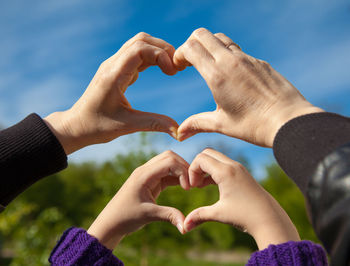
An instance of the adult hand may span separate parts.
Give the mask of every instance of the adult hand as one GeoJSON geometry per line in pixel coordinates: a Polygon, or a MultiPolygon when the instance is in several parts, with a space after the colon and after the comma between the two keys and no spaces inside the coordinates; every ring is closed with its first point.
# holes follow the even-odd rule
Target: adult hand
{"type": "Polygon", "coordinates": [[[187,41],[176,50],[173,60],[179,71],[193,64],[206,81],[214,97],[217,107],[215,111],[197,114],[190,117],[181,124],[178,130],[178,139],[183,140],[199,132],[218,132],[262,146],[271,147],[275,136],[280,127],[290,119],[305,114],[324,111],[310,104],[289,81],[277,72],[266,62],[247,55],[228,37],[221,33],[214,34],[203,28],[194,31],[187,41]]]}
{"type": "Polygon", "coordinates": [[[201,207],[192,211],[186,218],[184,222],[185,230],[189,231],[198,225],[206,221],[216,221],[232,225],[252,235],[261,251],[271,244],[278,244],[290,241],[298,241],[300,240],[297,230],[286,213],[273,197],[260,186],[243,166],[227,157],[221,153],[211,149],[206,149],[196,157],[189,167],[189,178],[191,187],[202,187],[211,184],[217,184],[219,189],[220,197],[216,203],[210,206],[201,207]],[[205,176],[209,173],[210,177],[205,176]]]}
{"type": "Polygon", "coordinates": [[[97,72],[86,90],[80,99],[76,102],[72,108],[64,112],[54,113],[45,118],[46,122],[62,144],[67,155],[79,149],[88,145],[110,141],[122,135],[140,131],[158,131],[165,132],[176,138],[177,123],[172,119],[163,115],[138,111],[133,109],[125,97],[124,94],[128,86],[135,82],[140,72],[153,65],[158,65],[165,74],[174,75],[177,71],[173,64],[172,59],[175,50],[173,46],[162,40],[151,36],[145,33],[139,33],[124,44],[118,52],[101,64],[97,72]]]}
{"type": "Polygon", "coordinates": [[[88,233],[96,238],[109,249],[113,250],[124,236],[135,231],[147,223],[154,221],[168,221],[177,227],[180,233],[184,233],[183,228],[184,215],[177,209],[170,207],[157,205],[156,200],[159,195],[166,187],[180,184],[184,189],[189,189],[188,170],[189,165],[186,161],[176,154],[170,151],[167,151],[153,158],[145,164],[134,171],[121,188],[100,214],[88,230],[88,233]]]}

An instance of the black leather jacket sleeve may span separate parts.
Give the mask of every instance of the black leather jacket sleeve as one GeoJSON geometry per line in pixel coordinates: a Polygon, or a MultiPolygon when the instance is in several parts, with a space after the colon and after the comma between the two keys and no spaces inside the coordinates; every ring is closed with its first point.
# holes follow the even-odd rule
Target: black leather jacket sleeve
{"type": "Polygon", "coordinates": [[[22,121],[15,125],[0,132],[0,211],[19,194],[32,184],[44,177],[59,171],[67,167],[67,157],[62,146],[57,139],[44,122],[37,114],[31,114],[22,121]]]}
{"type": "Polygon", "coordinates": [[[275,156],[279,164],[286,173],[298,186],[305,196],[311,221],[317,235],[324,245],[331,258],[331,265],[349,265],[350,261],[350,119],[336,114],[328,113],[319,113],[302,116],[294,119],[285,124],[279,131],[276,136],[273,147],[275,156]]]}
{"type": "Polygon", "coordinates": [[[306,194],[307,201],[309,202],[309,210],[312,215],[312,223],[318,236],[331,256],[332,265],[347,265],[350,261],[350,143],[338,148],[333,152],[326,156],[318,165],[311,177],[306,194]]]}

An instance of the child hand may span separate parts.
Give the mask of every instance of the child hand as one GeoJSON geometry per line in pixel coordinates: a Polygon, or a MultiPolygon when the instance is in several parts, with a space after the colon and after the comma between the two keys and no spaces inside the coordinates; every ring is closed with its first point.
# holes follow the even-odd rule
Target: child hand
{"type": "Polygon", "coordinates": [[[124,236],[135,231],[147,223],[154,221],[168,221],[177,227],[180,233],[184,233],[183,229],[184,215],[177,209],[170,207],[157,205],[156,200],[159,195],[166,187],[180,184],[186,190],[190,188],[188,176],[188,172],[189,164],[182,158],[178,155],[170,151],[167,151],[153,158],[145,164],[135,169],[131,175],[114,197],[99,215],[87,232],[98,239],[104,245],[112,251],[124,236]]]}
{"type": "Polygon", "coordinates": [[[216,221],[232,225],[239,228],[253,236],[260,250],[265,248],[272,244],[278,244],[290,241],[298,241],[300,240],[297,230],[286,213],[273,197],[261,187],[242,165],[234,161],[222,154],[212,149],[206,149],[196,157],[190,166],[189,171],[189,179],[192,187],[202,187],[211,184],[217,184],[219,189],[220,195],[219,201],[210,206],[201,207],[188,214],[184,222],[185,230],[189,231],[201,223],[208,221],[216,221]],[[204,177],[208,173],[211,177],[204,177]]]}

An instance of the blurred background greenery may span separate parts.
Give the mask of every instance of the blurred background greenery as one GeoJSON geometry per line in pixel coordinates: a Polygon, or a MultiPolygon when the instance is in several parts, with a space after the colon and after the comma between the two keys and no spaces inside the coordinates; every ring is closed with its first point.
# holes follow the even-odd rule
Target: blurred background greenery
{"type": "MultiPolygon", "coordinates": [[[[1,215],[0,224],[0,265],[48,265],[48,258],[52,249],[64,230],[72,226],[87,228],[136,167],[144,163],[157,154],[152,147],[152,140],[144,134],[139,138],[134,136],[133,148],[128,153],[116,155],[114,159],[100,164],[96,164],[92,162],[79,164],[70,164],[66,170],[38,182],[12,202],[1,215]]],[[[202,225],[190,233],[183,236],[172,225],[162,222],[155,222],[126,237],[116,249],[114,253],[128,265],[245,265],[250,253],[257,249],[252,237],[230,226],[211,222],[202,225]]],[[[266,175],[259,183],[275,197],[290,216],[298,229],[302,239],[308,239],[318,242],[307,218],[302,195],[295,185],[287,177],[274,161],[266,165],[266,175]]],[[[185,215],[197,207],[214,203],[218,198],[218,191],[216,186],[211,186],[201,189],[193,189],[189,191],[184,191],[179,187],[169,187],[160,196],[158,203],[176,207],[182,211],[185,215]]],[[[239,154],[231,155],[232,159],[238,160],[249,169],[249,161],[239,154]]],[[[230,156],[224,146],[215,147],[230,156]]]]}

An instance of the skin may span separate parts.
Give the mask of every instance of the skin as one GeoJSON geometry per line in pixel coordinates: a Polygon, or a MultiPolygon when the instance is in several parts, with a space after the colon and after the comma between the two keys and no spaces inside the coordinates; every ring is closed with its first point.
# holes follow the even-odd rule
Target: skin
{"type": "Polygon", "coordinates": [[[200,132],[216,132],[247,141],[260,146],[272,147],[274,138],[279,129],[290,119],[306,114],[324,111],[314,106],[305,99],[294,86],[266,62],[245,54],[231,39],[222,33],[213,34],[206,29],[201,28],[194,31],[185,43],[176,50],[173,59],[175,65],[180,71],[192,65],[196,68],[205,80],[212,93],[217,106],[215,111],[202,113],[191,116],[184,121],[178,129],[178,139],[181,141],[200,132]]]}
{"type": "Polygon", "coordinates": [[[244,167],[221,153],[212,149],[206,149],[196,157],[189,167],[189,176],[191,187],[203,187],[209,184],[217,184],[220,195],[219,199],[214,205],[201,207],[188,214],[184,222],[185,230],[189,231],[205,221],[215,221],[232,225],[243,231],[248,233],[253,236],[260,250],[267,248],[271,244],[278,244],[290,241],[301,241],[296,229],[292,222],[284,210],[270,194],[260,186],[244,167]]]}
{"type": "Polygon", "coordinates": [[[153,158],[145,164],[136,169],[113,198],[95,220],[88,230],[89,234],[97,238],[103,245],[112,250],[116,247],[123,237],[137,230],[146,224],[155,221],[166,221],[170,222],[177,227],[180,233],[184,233],[183,224],[185,217],[180,211],[174,208],[166,206],[160,206],[156,204],[156,200],[159,195],[167,186],[180,185],[186,190],[190,188],[188,176],[188,172],[189,164],[182,158],[178,155],[170,151],[167,151],[153,158]]]}
{"type": "Polygon", "coordinates": [[[251,234],[256,240],[259,249],[264,249],[270,244],[277,244],[289,241],[300,241],[299,236],[293,224],[286,213],[280,206],[251,176],[243,166],[220,153],[211,149],[206,149],[196,157],[190,165],[178,155],[170,151],[165,152],[153,158],[142,166],[136,169],[117,193],[100,214],[88,230],[89,234],[95,237],[108,248],[113,250],[125,236],[139,229],[144,225],[153,221],[168,221],[175,225],[182,234],[188,232],[200,224],[207,221],[216,221],[232,225],[251,234]],[[220,196],[219,201],[213,205],[202,207],[192,211],[186,218],[179,210],[171,207],[157,205],[156,200],[160,193],[168,186],[180,184],[185,189],[192,187],[202,187],[212,184],[218,185],[220,196]]]}
{"type": "Polygon", "coordinates": [[[173,75],[178,71],[173,64],[172,59],[175,50],[173,46],[162,40],[151,36],[145,33],[139,33],[123,45],[117,53],[102,63],[83,95],[70,109],[63,112],[56,112],[43,119],[59,140],[67,155],[86,146],[93,144],[108,142],[120,136],[139,131],[155,131],[166,132],[176,139],[176,133],[178,125],[174,120],[166,116],[158,114],[143,112],[133,109],[125,97],[124,94],[127,88],[137,80],[139,73],[151,66],[156,65],[166,74],[173,75]]]}

